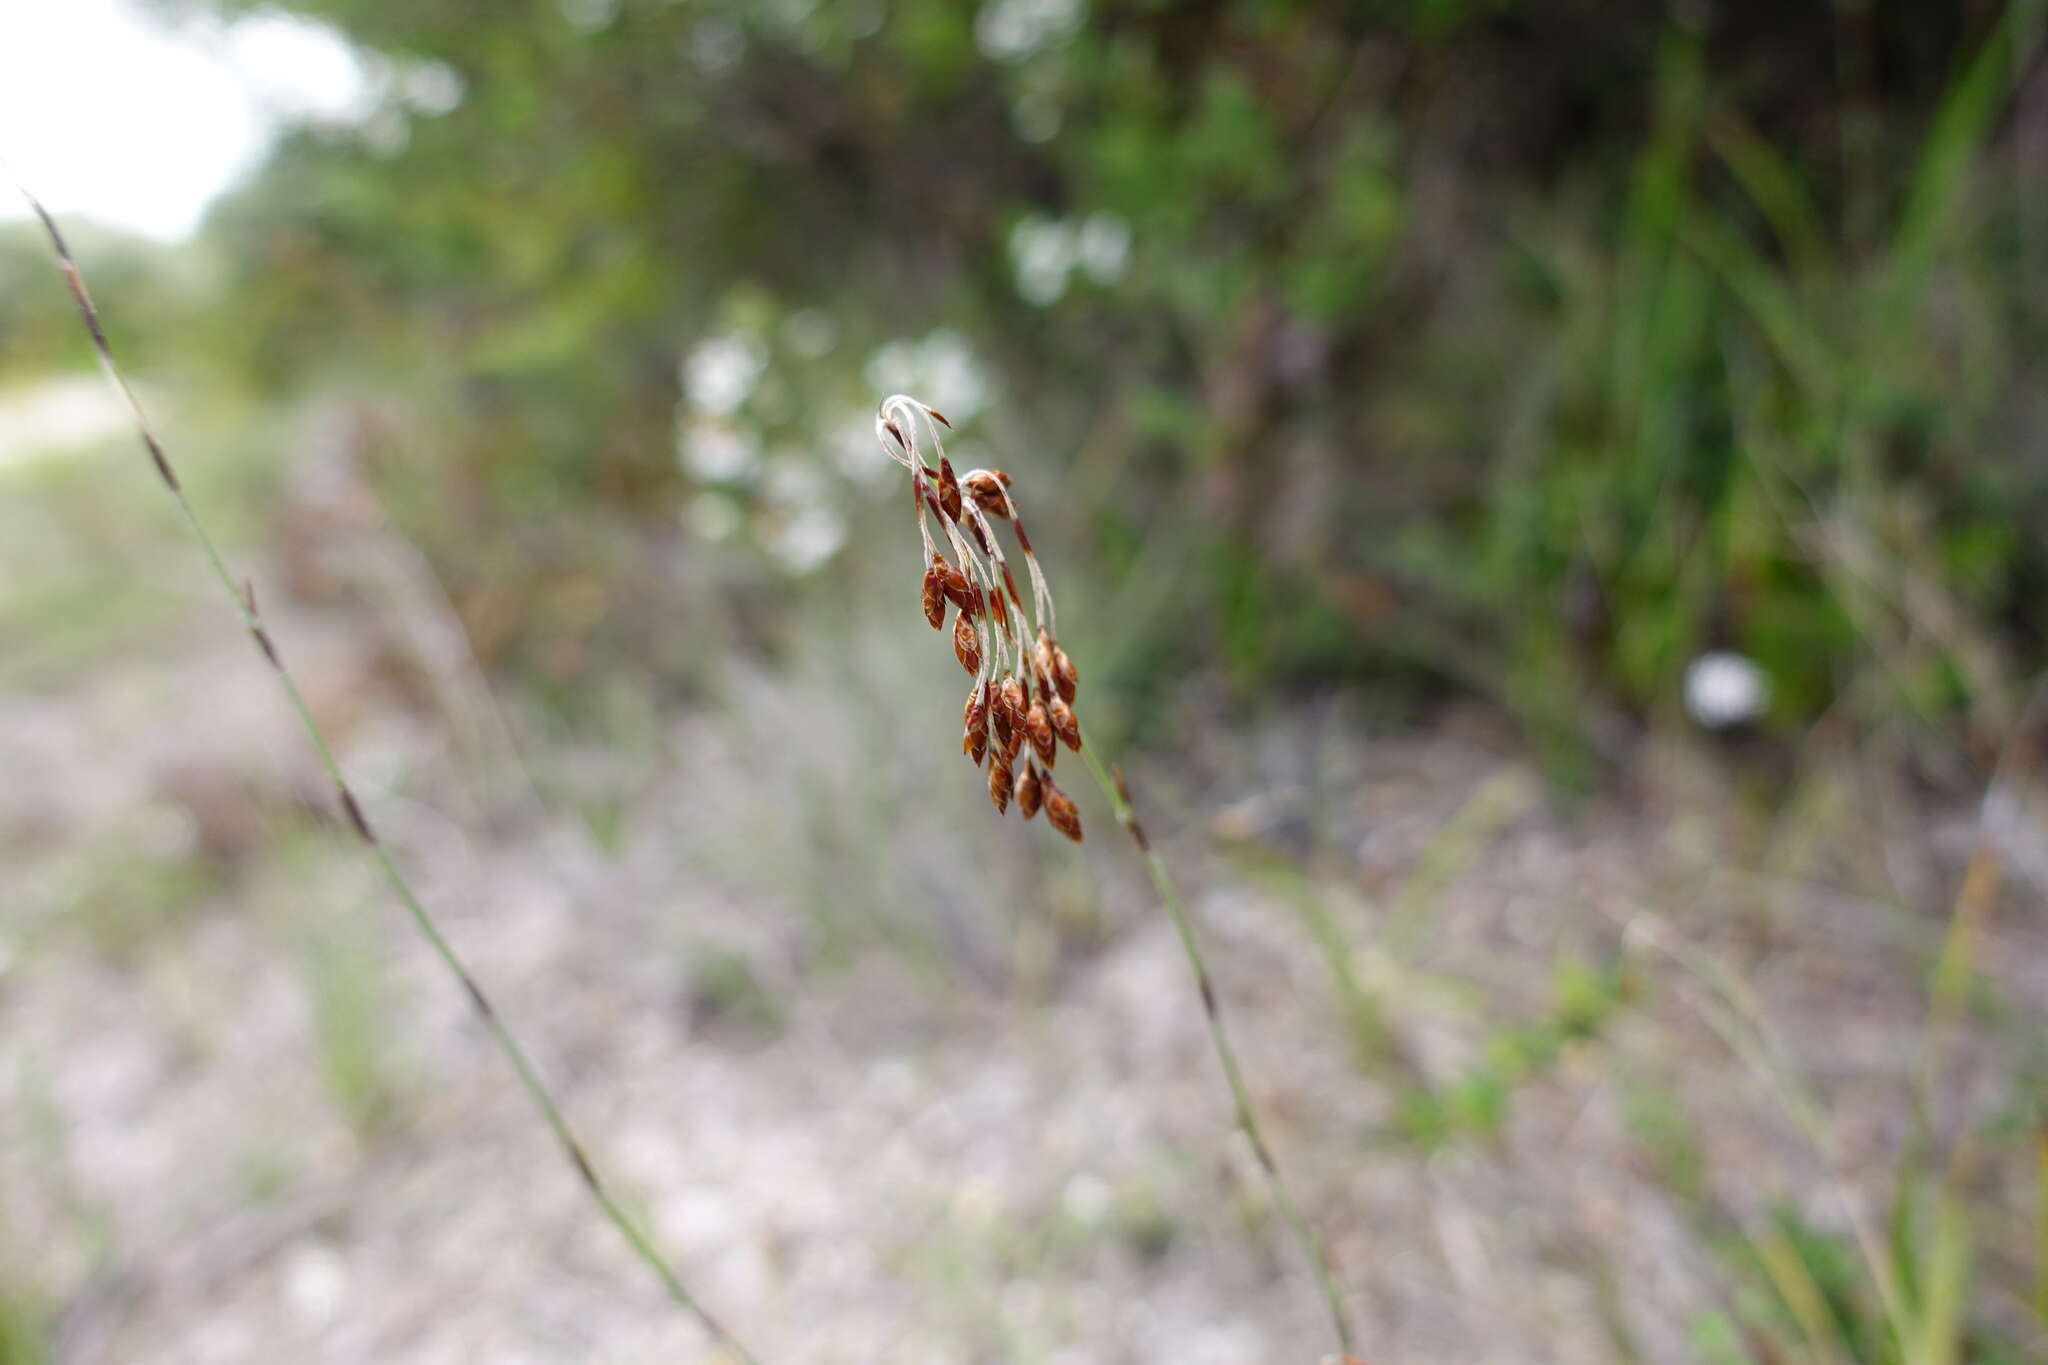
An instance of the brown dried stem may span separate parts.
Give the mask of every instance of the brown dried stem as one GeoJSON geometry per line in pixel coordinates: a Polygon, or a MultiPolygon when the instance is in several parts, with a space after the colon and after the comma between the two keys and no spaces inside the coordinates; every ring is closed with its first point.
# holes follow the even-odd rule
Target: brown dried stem
{"type": "Polygon", "coordinates": [[[759,1360],[696,1299],[645,1233],[627,1213],[596,1170],[584,1146],[504,1020],[421,903],[370,822],[260,616],[251,585],[236,582],[213,539],[184,492],[167,453],[150,426],[137,397],[118,366],[82,276],[57,225],[40,201],[16,180],[16,186],[44,228],[105,375],[129,411],[138,436],[201,549],[214,577],[229,597],[292,708],[320,764],[335,786],[339,807],[349,827],[370,852],[386,882],[446,970],[458,983],[594,1203],[661,1283],[666,1293],[722,1347],[746,1365],[759,1365],[759,1360]]]}

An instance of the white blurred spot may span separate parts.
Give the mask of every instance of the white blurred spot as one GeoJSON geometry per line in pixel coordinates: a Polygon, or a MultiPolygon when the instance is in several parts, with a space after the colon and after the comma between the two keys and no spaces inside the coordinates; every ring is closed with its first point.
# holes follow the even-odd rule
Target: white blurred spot
{"type": "Polygon", "coordinates": [[[1698,724],[1710,729],[1724,729],[1753,719],[1762,714],[1768,702],[1768,681],[1760,668],[1749,658],[1729,651],[1713,651],[1697,657],[1686,669],[1683,684],[1684,705],[1698,724]]]}
{"type": "Polygon", "coordinates": [[[1072,36],[1081,24],[1082,7],[1078,0],[995,0],[983,5],[976,18],[975,33],[978,46],[992,60],[1012,62],[1027,58],[1047,45],[1072,36]]]}
{"type": "Polygon", "coordinates": [[[736,65],[744,53],[746,41],[745,33],[737,23],[721,18],[705,18],[695,25],[686,41],[688,57],[701,72],[711,75],[722,74],[736,65]]]}
{"type": "Polygon", "coordinates": [[[1018,292],[1028,303],[1043,307],[1057,301],[1065,292],[1070,274],[1077,262],[1076,235],[1066,224],[1035,216],[1022,219],[1011,232],[1009,246],[1018,292]]]}
{"type": "Polygon", "coordinates": [[[683,363],[681,377],[683,390],[690,403],[700,410],[720,415],[730,414],[740,406],[753,391],[766,364],[766,358],[758,347],[744,339],[728,335],[708,339],[693,349],[683,363]]]}
{"type": "Polygon", "coordinates": [[[346,1262],[338,1252],[324,1243],[312,1242],[300,1245],[292,1251],[284,1269],[284,1294],[293,1312],[309,1324],[322,1325],[333,1320],[340,1311],[348,1292],[350,1277],[346,1262]]]}
{"type": "Polygon", "coordinates": [[[1099,284],[1109,284],[1121,277],[1127,260],[1131,237],[1130,229],[1123,219],[1112,213],[1096,211],[1086,219],[1079,230],[1075,254],[1081,269],[1099,284]]]}
{"type": "Polygon", "coordinates": [[[723,482],[738,479],[752,470],[758,462],[760,452],[751,441],[729,426],[719,422],[700,420],[685,423],[678,431],[678,458],[684,469],[695,478],[709,482],[723,482]]]}
{"type": "Polygon", "coordinates": [[[1112,1190],[1103,1178],[1090,1171],[1080,1171],[1070,1178],[1062,1191],[1061,1204],[1066,1213],[1080,1223],[1091,1227],[1100,1224],[1109,1211],[1112,1201],[1112,1190]]]}
{"type": "Polygon", "coordinates": [[[415,112],[431,117],[441,116],[451,112],[459,106],[466,92],[465,84],[458,72],[446,63],[428,60],[414,63],[406,67],[397,78],[397,86],[406,105],[415,112]]]}
{"type": "Polygon", "coordinates": [[[878,348],[863,371],[870,388],[878,392],[914,393],[941,409],[958,426],[979,412],[986,400],[987,383],[983,367],[966,341],[956,332],[942,328],[917,342],[895,341],[878,348]]]}
{"type": "MultiPolygon", "coordinates": [[[[6,32],[0,42],[0,135],[10,167],[59,216],[86,215],[169,241],[188,236],[215,195],[258,162],[280,124],[295,120],[359,123],[377,103],[376,59],[361,53],[331,27],[304,19],[259,13],[229,23],[183,6],[176,24],[133,0],[18,0],[4,7],[6,32]]],[[[13,194],[0,194],[0,220],[24,217],[27,207],[13,194]]]]}

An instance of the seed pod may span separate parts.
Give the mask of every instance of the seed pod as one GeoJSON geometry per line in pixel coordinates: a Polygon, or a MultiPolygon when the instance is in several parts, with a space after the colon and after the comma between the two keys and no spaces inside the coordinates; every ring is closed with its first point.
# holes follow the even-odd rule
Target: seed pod
{"type": "Polygon", "coordinates": [[[988,777],[988,789],[989,795],[999,814],[1005,813],[1012,796],[1013,782],[1012,767],[1008,760],[999,756],[989,764],[988,777]]]}
{"type": "Polygon", "coordinates": [[[932,567],[928,567],[923,576],[922,587],[922,605],[925,617],[934,629],[943,628],[945,613],[945,602],[942,576],[936,559],[932,567]]]}
{"type": "Polygon", "coordinates": [[[1060,696],[1070,704],[1073,700],[1078,687],[1078,675],[1072,661],[1065,651],[1055,645],[1054,650],[1053,680],[1060,696]]]}
{"type": "Polygon", "coordinates": [[[956,617],[953,634],[953,644],[956,657],[965,671],[978,675],[981,665],[981,651],[977,634],[969,618],[964,613],[956,617]]]}
{"type": "Polygon", "coordinates": [[[1040,762],[1050,768],[1056,759],[1055,735],[1044,704],[1034,700],[1026,715],[1025,732],[1038,756],[1040,762]]]}
{"type": "Polygon", "coordinates": [[[1039,677],[1041,689],[1049,695],[1052,690],[1051,681],[1056,675],[1056,644],[1042,625],[1038,632],[1033,654],[1035,670],[1039,677]]]}
{"type": "Polygon", "coordinates": [[[963,724],[965,729],[970,732],[983,730],[988,719],[990,684],[985,681],[976,686],[969,694],[963,710],[963,724]]]}
{"type": "Polygon", "coordinates": [[[1028,762],[1017,775],[1014,786],[1014,795],[1022,815],[1028,821],[1038,813],[1042,801],[1043,789],[1036,765],[1028,762]]]}
{"type": "Polygon", "coordinates": [[[939,502],[948,520],[958,522],[963,510],[961,488],[948,459],[942,456],[939,467],[939,502]]]}
{"type": "Polygon", "coordinates": [[[1008,745],[1014,726],[1021,724],[1023,708],[1021,688],[1014,677],[1006,674],[999,688],[995,689],[988,707],[988,717],[999,745],[1008,745]]]}
{"type": "Polygon", "coordinates": [[[1009,515],[1007,500],[1004,490],[1010,481],[1009,476],[1000,471],[976,470],[967,475],[963,482],[964,491],[989,515],[1006,519],[1009,515]]]}
{"type": "Polygon", "coordinates": [[[1018,679],[1005,673],[1000,685],[989,683],[989,729],[995,732],[995,744],[1004,746],[1010,744],[1010,726],[1017,723],[1010,707],[1009,689],[1018,687],[1018,679]]]}
{"type": "Polygon", "coordinates": [[[1078,844],[1083,841],[1083,833],[1078,811],[1071,799],[1058,788],[1049,773],[1041,777],[1043,808],[1049,822],[1061,833],[1078,844]]]}
{"type": "Polygon", "coordinates": [[[1062,698],[1055,696],[1047,707],[1048,718],[1053,732],[1070,750],[1079,751],[1081,747],[1081,738],[1077,719],[1073,711],[1062,698]]]}
{"type": "Polygon", "coordinates": [[[971,600],[969,591],[970,585],[968,578],[957,568],[940,560],[939,567],[944,595],[963,611],[967,611],[971,600]]]}

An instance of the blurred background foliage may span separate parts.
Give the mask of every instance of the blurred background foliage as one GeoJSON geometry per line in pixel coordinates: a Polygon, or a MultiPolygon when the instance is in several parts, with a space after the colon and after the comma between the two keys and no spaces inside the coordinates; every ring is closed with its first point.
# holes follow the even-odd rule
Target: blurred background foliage
{"type": "MultiPolygon", "coordinates": [[[[864,416],[883,392],[909,386],[953,415],[972,456],[1013,466],[1073,581],[1097,585],[1067,613],[1133,716],[1211,662],[1240,700],[1296,684],[1368,680],[1393,708],[1474,692],[1513,713],[1561,778],[1595,780],[1643,726],[1674,712],[1684,665],[1707,648],[1748,654],[1773,684],[1765,735],[1789,741],[1820,719],[1950,777],[1988,762],[2048,634],[2048,351],[2048,104],[2040,3],[1780,5],[1762,0],[1628,7],[1561,0],[1103,2],[1072,0],[549,0],[481,6],[446,0],[164,0],[167,12],[285,10],[330,23],[381,61],[383,107],[360,127],[299,129],[175,259],[142,243],[88,243],[98,286],[140,368],[206,367],[262,404],[341,397],[369,422],[364,472],[435,565],[487,663],[531,671],[571,709],[624,666],[655,690],[688,682],[660,564],[704,541],[732,621],[690,627],[763,652],[781,648],[790,577],[814,580],[810,601],[913,590],[899,511],[864,416]]],[[[0,252],[1,367],[81,352],[32,240],[14,232],[0,252]]]]}

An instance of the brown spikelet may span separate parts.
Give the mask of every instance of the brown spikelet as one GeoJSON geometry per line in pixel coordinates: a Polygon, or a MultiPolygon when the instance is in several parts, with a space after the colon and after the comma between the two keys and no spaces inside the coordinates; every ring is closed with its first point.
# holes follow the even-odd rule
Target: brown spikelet
{"type": "Polygon", "coordinates": [[[949,429],[953,426],[943,413],[925,404],[924,410],[928,415],[949,429]]]}
{"type": "Polygon", "coordinates": [[[970,473],[962,483],[964,490],[986,514],[1000,518],[1009,517],[1008,502],[1004,490],[1010,478],[999,471],[977,470],[970,473]]]}
{"type": "Polygon", "coordinates": [[[941,456],[939,468],[939,501],[947,519],[956,522],[960,519],[963,508],[960,484],[948,460],[941,456]]]}
{"type": "Polygon", "coordinates": [[[1021,724],[1023,706],[1021,688],[1014,677],[1006,674],[999,686],[994,688],[988,707],[988,717],[999,745],[1008,745],[1014,726],[1021,724]]]}
{"type": "Polygon", "coordinates": [[[1014,795],[1022,815],[1028,821],[1039,812],[1043,795],[1043,788],[1035,764],[1027,762],[1023,769],[1017,775],[1014,786],[1014,795]]]}
{"type": "Polygon", "coordinates": [[[1042,702],[1034,700],[1026,714],[1025,732],[1041,762],[1050,768],[1056,759],[1055,734],[1047,710],[1042,702]]]}
{"type": "Polygon", "coordinates": [[[1032,655],[1041,690],[1048,694],[1053,691],[1052,680],[1056,675],[1056,644],[1045,628],[1040,626],[1032,655]]]}
{"type": "Polygon", "coordinates": [[[1079,751],[1081,747],[1081,737],[1077,718],[1064,699],[1054,695],[1047,708],[1048,719],[1053,732],[1070,750],[1079,751]]]}
{"type": "Polygon", "coordinates": [[[1069,703],[1073,702],[1078,686],[1078,674],[1071,659],[1064,650],[1055,645],[1053,653],[1053,681],[1061,698],[1069,703]]]}
{"type": "Polygon", "coordinates": [[[971,601],[969,580],[959,569],[943,561],[938,561],[941,586],[944,595],[963,611],[968,611],[971,601]]]}
{"type": "Polygon", "coordinates": [[[909,444],[899,426],[892,420],[885,420],[882,425],[885,430],[894,438],[899,446],[908,454],[909,444]]]}
{"type": "Polygon", "coordinates": [[[1084,839],[1078,811],[1071,799],[1054,783],[1051,774],[1041,774],[1043,808],[1049,822],[1061,833],[1074,842],[1079,843],[1084,839]]]}
{"type": "Polygon", "coordinates": [[[1024,745],[1026,741],[1025,727],[1021,724],[1014,726],[1008,740],[1001,745],[1004,756],[1013,762],[1024,745]]]}
{"type": "Polygon", "coordinates": [[[964,612],[955,618],[953,637],[954,652],[963,669],[971,674],[979,673],[981,664],[981,651],[977,634],[968,616],[964,612]]]}
{"type": "Polygon", "coordinates": [[[1007,636],[1011,634],[1008,611],[1002,592],[993,591],[987,594],[987,605],[997,624],[1007,636]]]}
{"type": "Polygon", "coordinates": [[[922,582],[922,605],[925,617],[935,630],[943,627],[945,615],[945,601],[943,579],[939,566],[939,561],[935,559],[933,565],[925,570],[922,582]]]}
{"type": "Polygon", "coordinates": [[[981,764],[988,747],[988,726],[990,685],[985,681],[976,686],[969,694],[963,714],[963,750],[977,767],[981,764]]]}
{"type": "Polygon", "coordinates": [[[1013,779],[1012,767],[1009,760],[998,754],[988,767],[988,794],[1000,815],[1005,812],[1012,797],[1013,779]]]}
{"type": "Polygon", "coordinates": [[[991,687],[987,681],[982,681],[971,691],[963,708],[963,723],[966,730],[975,731],[983,729],[989,713],[989,698],[991,687]]]}

